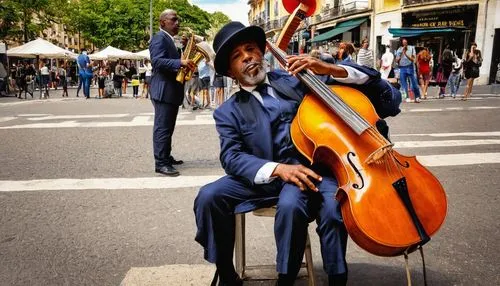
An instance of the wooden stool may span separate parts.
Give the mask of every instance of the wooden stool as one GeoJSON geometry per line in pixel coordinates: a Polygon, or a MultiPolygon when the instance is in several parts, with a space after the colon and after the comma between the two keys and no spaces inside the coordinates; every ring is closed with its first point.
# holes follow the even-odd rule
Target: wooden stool
{"type": "MultiPolygon", "coordinates": [[[[235,238],[235,265],[236,271],[243,280],[277,280],[278,276],[275,265],[261,265],[247,266],[246,263],[245,234],[245,214],[236,214],[235,238]]],[[[298,278],[308,277],[308,286],[316,286],[313,266],[312,255],[309,234],[307,235],[305,250],[305,263],[302,263],[301,271],[299,271],[298,278]]],[[[255,210],[253,214],[257,216],[274,217],[276,213],[276,207],[269,208],[263,208],[255,210]]]]}

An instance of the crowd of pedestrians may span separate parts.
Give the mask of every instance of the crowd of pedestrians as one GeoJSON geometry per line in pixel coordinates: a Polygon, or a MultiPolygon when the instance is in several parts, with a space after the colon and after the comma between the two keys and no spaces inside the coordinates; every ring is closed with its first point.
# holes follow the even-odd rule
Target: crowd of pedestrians
{"type": "Polygon", "coordinates": [[[467,82],[462,100],[467,100],[471,95],[474,79],[479,78],[479,71],[482,61],[481,53],[477,48],[476,44],[472,43],[469,49],[464,51],[461,58],[456,51],[451,49],[449,44],[445,44],[442,52],[435,55],[427,46],[414,46],[409,44],[407,39],[402,38],[399,47],[392,52],[390,46],[385,46],[385,51],[378,60],[374,60],[374,53],[369,47],[369,40],[365,38],[361,41],[361,45],[357,49],[352,43],[346,42],[331,43],[312,50],[309,54],[327,62],[341,64],[345,62],[353,62],[363,66],[379,69],[382,78],[388,80],[392,83],[400,86],[403,95],[407,102],[419,103],[428,97],[429,86],[433,85],[439,87],[438,98],[443,98],[448,95],[456,99],[462,78],[468,81],[467,82]]]}
{"type": "Polygon", "coordinates": [[[36,95],[35,91],[41,89],[40,97],[46,98],[50,97],[51,90],[55,90],[62,89],[62,97],[68,97],[68,86],[72,86],[76,87],[76,96],[80,97],[81,91],[86,99],[92,97],[99,98],[120,97],[127,92],[127,87],[132,86],[132,94],[134,98],[149,98],[150,93],[149,88],[152,72],[151,62],[148,60],[141,61],[139,69],[135,69],[135,61],[130,61],[120,60],[116,62],[105,60],[91,61],[84,49],[75,61],[61,60],[40,60],[37,69],[33,60],[22,60],[12,64],[9,70],[9,74],[5,76],[6,84],[9,92],[15,93],[16,97],[23,99],[27,99],[29,94],[33,99],[36,95]],[[97,87],[97,94],[91,94],[91,87],[97,87]]]}
{"type": "MultiPolygon", "coordinates": [[[[365,37],[358,49],[350,42],[339,42],[326,49],[322,47],[311,50],[310,54],[327,62],[340,64],[348,62],[379,69],[382,78],[398,83],[407,102],[420,102],[428,97],[429,85],[439,86],[438,98],[443,98],[448,94],[455,99],[462,80],[467,80],[462,100],[467,100],[471,95],[475,77],[479,78],[479,69],[482,63],[481,52],[473,42],[469,49],[464,51],[461,57],[446,44],[440,55],[434,55],[430,47],[409,45],[407,39],[402,38],[400,47],[394,51],[387,45],[380,59],[374,61],[374,52],[369,47],[369,40],[365,37]]],[[[123,60],[115,61],[91,61],[84,48],[75,62],[66,60],[40,60],[37,70],[32,60],[19,61],[2,70],[9,70],[10,77],[6,77],[0,84],[15,92],[17,97],[27,99],[29,94],[33,99],[36,88],[43,90],[39,93],[45,98],[50,96],[50,90],[61,88],[63,97],[68,97],[68,86],[78,84],[76,96],[83,90],[84,98],[90,98],[90,86],[97,87],[98,93],[91,96],[97,98],[122,97],[128,87],[132,86],[132,97],[137,98],[149,98],[152,73],[152,66],[150,60],[138,61],[123,60]]],[[[191,78],[185,85],[186,99],[183,106],[193,109],[217,108],[225,101],[230,92],[233,83],[230,78],[217,74],[211,61],[202,60],[191,78]]],[[[279,68],[269,52],[263,55],[269,65],[269,70],[279,68]]]]}
{"type": "Polygon", "coordinates": [[[232,87],[233,81],[229,78],[216,73],[213,64],[210,60],[202,59],[198,65],[192,77],[185,85],[185,101],[183,105],[184,108],[188,108],[192,110],[214,109],[223,104],[230,92],[229,91],[232,87]]]}
{"type": "Polygon", "coordinates": [[[482,62],[481,52],[477,48],[476,44],[472,43],[469,50],[464,51],[461,58],[456,51],[452,50],[449,44],[445,44],[444,48],[441,54],[436,57],[432,54],[428,47],[416,47],[409,45],[406,39],[402,39],[401,45],[396,52],[396,63],[399,70],[399,82],[401,83],[402,91],[407,96],[406,101],[419,103],[421,100],[421,93],[423,100],[427,98],[429,86],[432,82],[439,87],[438,98],[445,98],[446,94],[455,99],[462,79],[466,79],[467,83],[462,100],[466,100],[470,97],[474,80],[479,77],[479,68],[482,62]],[[416,48],[421,49],[416,55],[416,48]],[[437,58],[437,64],[434,63],[434,58],[437,58]]]}

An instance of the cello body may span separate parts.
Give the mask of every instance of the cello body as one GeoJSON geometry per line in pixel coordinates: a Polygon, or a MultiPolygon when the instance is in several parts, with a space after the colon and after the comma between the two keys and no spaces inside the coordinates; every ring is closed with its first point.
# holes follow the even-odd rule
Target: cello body
{"type": "MultiPolygon", "coordinates": [[[[304,70],[296,74],[297,78],[311,90],[311,94],[305,96],[291,125],[290,134],[296,149],[313,164],[320,164],[330,169],[337,179],[339,188],[335,197],[340,203],[343,220],[349,235],[360,247],[373,254],[381,256],[396,256],[409,253],[428,242],[430,238],[443,224],[447,211],[447,198],[442,186],[435,176],[413,157],[404,156],[392,149],[393,144],[379,133],[376,124],[380,119],[369,99],[358,90],[345,86],[327,86],[310,71],[304,70]]],[[[284,0],[284,5],[291,14],[275,45],[268,40],[266,46],[284,68],[288,65],[285,51],[291,37],[302,20],[313,12],[315,5],[315,0],[284,0]]]]}
{"type": "Polygon", "coordinates": [[[344,86],[334,86],[330,89],[374,128],[357,135],[336,113],[331,110],[315,95],[306,95],[291,126],[290,133],[297,150],[310,160],[312,164],[319,163],[328,167],[332,170],[338,181],[339,187],[336,198],[340,203],[344,222],[350,236],[360,247],[373,254],[381,256],[395,256],[414,251],[420,245],[425,244],[444,222],[447,210],[447,199],[443,188],[437,178],[413,157],[403,156],[373,136],[375,125],[379,118],[368,98],[355,89],[344,86]],[[373,154],[382,154],[373,161],[373,154]]]}

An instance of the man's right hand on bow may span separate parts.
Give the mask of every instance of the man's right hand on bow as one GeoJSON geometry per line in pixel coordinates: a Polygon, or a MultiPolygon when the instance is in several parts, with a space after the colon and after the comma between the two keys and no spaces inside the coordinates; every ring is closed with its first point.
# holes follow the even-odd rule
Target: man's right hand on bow
{"type": "Polygon", "coordinates": [[[293,183],[299,187],[303,191],[309,189],[313,191],[320,191],[311,180],[312,179],[319,181],[323,180],[320,176],[310,169],[302,165],[278,164],[272,174],[273,177],[277,176],[285,182],[289,183],[293,183]]]}
{"type": "Polygon", "coordinates": [[[186,68],[192,71],[194,71],[196,69],[196,65],[193,60],[189,59],[185,59],[181,60],[181,66],[186,68]]]}

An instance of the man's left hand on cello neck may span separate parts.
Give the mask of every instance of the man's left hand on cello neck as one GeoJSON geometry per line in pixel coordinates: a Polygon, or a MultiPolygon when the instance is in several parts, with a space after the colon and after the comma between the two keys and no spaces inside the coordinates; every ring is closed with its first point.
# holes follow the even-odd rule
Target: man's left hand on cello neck
{"type": "Polygon", "coordinates": [[[305,69],[311,70],[314,73],[320,75],[330,75],[336,78],[344,78],[348,77],[348,72],[343,67],[328,63],[321,60],[317,58],[307,55],[290,55],[286,57],[288,63],[286,69],[290,74],[295,76],[296,74],[305,69]]]}

